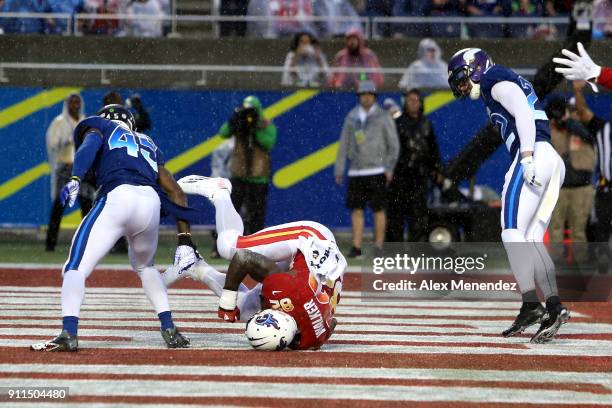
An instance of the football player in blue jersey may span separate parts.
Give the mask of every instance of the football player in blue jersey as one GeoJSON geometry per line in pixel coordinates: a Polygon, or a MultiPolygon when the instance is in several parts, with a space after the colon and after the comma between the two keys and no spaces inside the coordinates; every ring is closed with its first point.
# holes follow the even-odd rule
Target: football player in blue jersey
{"type": "Polygon", "coordinates": [[[188,348],[191,342],[179,332],[173,324],[166,288],[157,269],[153,268],[154,256],[157,248],[160,211],[174,215],[177,219],[178,244],[175,256],[175,268],[187,269],[197,261],[197,254],[190,237],[188,220],[193,220],[196,212],[186,206],[186,196],[166,168],[162,153],[150,137],[134,130],[134,116],[121,105],[108,105],[101,109],[96,116],[87,118],[80,122],[74,132],[75,144],[77,148],[71,180],[65,185],[61,193],[63,205],[73,206],[78,194],[80,181],[90,169],[94,172],[98,189],[96,202],[92,210],[82,221],[73,238],[68,259],[64,265],[61,298],[63,321],[63,330],[58,337],[50,341],[32,345],[34,351],[76,351],[78,347],[77,330],[80,310],[85,294],[85,281],[97,264],[109,251],[120,237],[126,236],[129,243],[129,258],[131,266],[141,279],[144,291],[159,317],[162,336],[169,348],[188,348]]]}
{"type": "Polygon", "coordinates": [[[561,325],[569,319],[569,312],[561,303],[558,294],[554,264],[543,244],[543,238],[551,217],[565,174],[565,168],[562,160],[551,144],[548,119],[531,83],[507,68],[495,64],[486,52],[477,48],[469,48],[458,51],[448,63],[449,86],[456,97],[476,100],[480,98],[484,101],[490,121],[497,126],[513,161],[505,177],[502,195],[502,238],[513,274],[521,291],[523,304],[513,325],[501,334],[506,337],[519,333],[535,323],[541,323],[540,327],[530,341],[538,343],[551,341],[561,325]],[[540,304],[536,291],[536,281],[546,300],[546,310],[540,304]]]}

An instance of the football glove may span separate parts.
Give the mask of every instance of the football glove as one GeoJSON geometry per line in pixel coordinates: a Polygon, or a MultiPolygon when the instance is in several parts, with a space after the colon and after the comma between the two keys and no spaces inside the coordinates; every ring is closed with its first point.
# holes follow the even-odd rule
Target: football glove
{"type": "Polygon", "coordinates": [[[66,203],[69,207],[73,207],[79,192],[80,184],[80,179],[74,175],[64,186],[61,191],[60,196],[60,201],[63,206],[66,206],[66,203]]]}
{"type": "Polygon", "coordinates": [[[200,257],[197,251],[196,247],[191,240],[190,234],[186,233],[180,233],[178,236],[178,244],[175,252],[174,261],[174,267],[180,275],[186,270],[193,266],[198,260],[200,257]]]}
{"type": "Polygon", "coordinates": [[[240,319],[240,311],[237,305],[237,292],[232,290],[224,289],[220,297],[219,302],[218,317],[225,321],[230,322],[234,322],[240,319]]]}
{"type": "Polygon", "coordinates": [[[218,313],[218,317],[227,322],[233,322],[231,323],[238,321],[240,318],[240,311],[237,306],[232,310],[227,310],[220,307],[219,306],[218,313]]]}
{"type": "Polygon", "coordinates": [[[578,55],[566,49],[561,50],[561,53],[570,59],[560,58],[553,58],[553,62],[562,65],[562,67],[556,67],[555,71],[564,75],[567,80],[583,80],[588,81],[594,92],[598,92],[596,84],[594,83],[601,73],[601,67],[594,63],[584,48],[581,42],[577,42],[578,55]]]}
{"type": "Polygon", "coordinates": [[[522,166],[523,170],[523,177],[530,185],[538,187],[542,185],[536,178],[535,169],[535,164],[533,160],[533,156],[528,156],[523,158],[520,162],[522,166]]]}

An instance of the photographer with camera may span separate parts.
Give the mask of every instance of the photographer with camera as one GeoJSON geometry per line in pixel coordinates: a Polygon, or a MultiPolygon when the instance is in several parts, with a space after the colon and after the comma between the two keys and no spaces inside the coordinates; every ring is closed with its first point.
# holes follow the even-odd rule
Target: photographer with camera
{"type": "MultiPolygon", "coordinates": [[[[562,96],[552,96],[545,110],[549,119],[552,143],[555,148],[564,161],[566,170],[565,177],[552,217],[549,230],[551,242],[559,243],[564,241],[565,224],[570,228],[572,243],[586,243],[586,225],[593,202],[595,192],[592,184],[593,172],[596,161],[596,154],[593,144],[593,138],[585,127],[579,122],[574,104],[570,103],[562,96]]],[[[574,256],[581,260],[585,255],[585,247],[575,248],[574,256]]]]}
{"type": "Polygon", "coordinates": [[[277,131],[275,125],[264,117],[261,101],[256,97],[251,95],[245,98],[241,106],[237,107],[228,121],[220,128],[219,133],[223,138],[235,137],[235,141],[230,168],[232,187],[231,197],[235,208],[239,211],[244,221],[244,234],[248,235],[260,230],[264,227],[268,188],[271,172],[271,165],[270,152],[276,141],[277,131]]]}

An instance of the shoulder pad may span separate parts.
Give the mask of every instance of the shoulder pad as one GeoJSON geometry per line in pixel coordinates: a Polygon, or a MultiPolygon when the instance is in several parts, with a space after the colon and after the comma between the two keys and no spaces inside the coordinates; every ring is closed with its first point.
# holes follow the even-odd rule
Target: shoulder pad
{"type": "Polygon", "coordinates": [[[91,129],[95,129],[103,133],[105,128],[107,127],[110,121],[104,118],[97,116],[91,116],[79,122],[74,131],[73,136],[76,150],[82,144],[84,136],[87,131],[91,129]]]}

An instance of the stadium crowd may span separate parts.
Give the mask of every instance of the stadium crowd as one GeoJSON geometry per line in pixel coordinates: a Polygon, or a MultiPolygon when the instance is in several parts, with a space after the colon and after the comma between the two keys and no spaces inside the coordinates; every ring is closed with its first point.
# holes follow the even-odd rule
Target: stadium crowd
{"type": "MultiPolygon", "coordinates": [[[[356,28],[364,30],[363,18],[388,17],[549,17],[569,16],[574,0],[226,0],[219,2],[218,10],[211,10],[213,14],[236,17],[238,21],[224,21],[219,24],[220,36],[235,35],[242,36],[246,35],[270,38],[294,35],[299,32],[307,31],[320,38],[342,36],[348,31],[356,28]],[[260,17],[254,21],[239,21],[241,16],[260,17]]],[[[164,19],[172,14],[172,0],[0,0],[0,11],[14,13],[56,13],[122,14],[135,17],[119,20],[97,17],[70,25],[71,18],[0,18],[0,27],[4,33],[30,33],[60,34],[71,32],[89,34],[146,37],[160,37],[169,31],[164,19]]],[[[376,34],[387,37],[484,37],[555,38],[559,34],[552,24],[518,24],[472,23],[464,25],[457,22],[413,22],[407,23],[387,22],[379,25],[376,34]]],[[[593,17],[603,22],[596,24],[594,36],[612,36],[612,25],[608,22],[612,13],[611,0],[593,0],[593,17]]]]}

